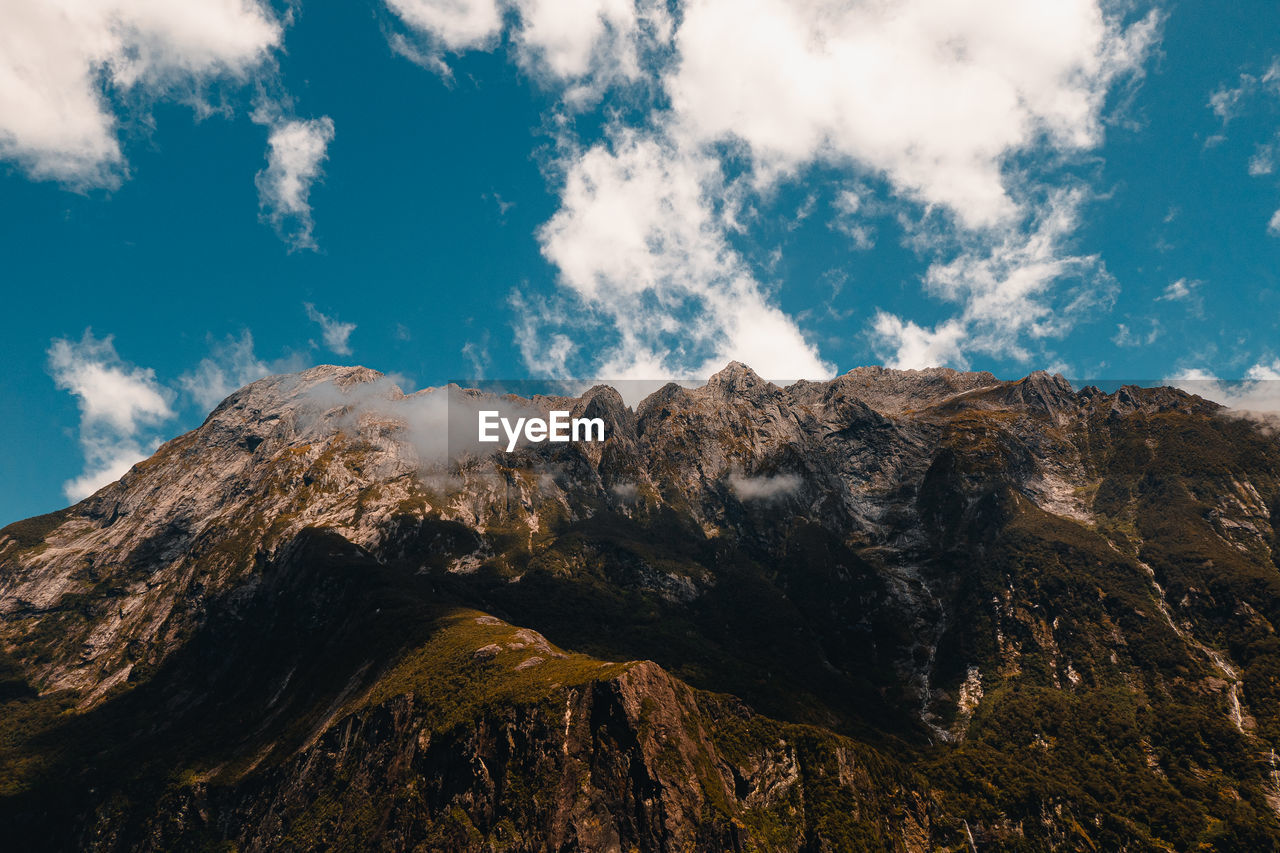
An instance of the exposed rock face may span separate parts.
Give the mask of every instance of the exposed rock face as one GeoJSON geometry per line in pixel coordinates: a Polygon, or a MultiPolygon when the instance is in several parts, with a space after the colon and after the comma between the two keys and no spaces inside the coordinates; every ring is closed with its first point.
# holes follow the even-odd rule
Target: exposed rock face
{"type": "Polygon", "coordinates": [[[161,850],[230,842],[242,850],[355,846],[475,850],[900,849],[1041,847],[1267,849],[1280,842],[1280,791],[1268,755],[1280,736],[1280,578],[1275,557],[1280,455],[1268,434],[1176,389],[1079,390],[1043,372],[1009,383],[984,373],[858,369],[829,382],[774,386],[736,362],[696,390],[669,384],[631,409],[612,388],[526,403],[605,420],[607,442],[524,447],[443,464],[431,419],[444,391],[405,396],[373,370],[325,367],[257,382],[231,396],[201,425],[78,506],[0,530],[0,784],[0,820],[52,847],[161,850]]]}

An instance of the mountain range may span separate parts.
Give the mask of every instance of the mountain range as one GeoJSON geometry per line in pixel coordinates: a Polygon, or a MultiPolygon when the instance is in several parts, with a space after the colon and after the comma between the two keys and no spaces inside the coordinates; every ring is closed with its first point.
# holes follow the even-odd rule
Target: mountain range
{"type": "Polygon", "coordinates": [[[604,384],[575,397],[532,397],[519,406],[605,420],[607,439],[444,457],[426,416],[439,390],[406,395],[372,369],[328,366],[258,381],[229,396],[206,420],[83,502],[0,529],[0,836],[20,850],[897,851],[1280,850],[1280,520],[1280,454],[1271,425],[1173,388],[1080,388],[1042,371],[1012,382],[985,373],[859,368],[829,381],[774,385],[734,362],[697,389],[668,384],[632,406],[604,384]]]}

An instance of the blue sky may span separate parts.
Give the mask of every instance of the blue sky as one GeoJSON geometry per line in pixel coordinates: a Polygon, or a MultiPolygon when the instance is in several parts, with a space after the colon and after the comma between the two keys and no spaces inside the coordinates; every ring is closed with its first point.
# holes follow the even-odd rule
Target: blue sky
{"type": "Polygon", "coordinates": [[[365,363],[418,388],[461,377],[704,375],[734,357],[776,378],[830,375],[866,363],[987,369],[1008,378],[1046,367],[1076,378],[1280,377],[1280,19],[1271,3],[1204,4],[911,0],[885,4],[724,0],[435,0],[273,5],[195,0],[172,9],[136,0],[60,0],[0,13],[0,267],[8,310],[0,314],[1,386],[11,415],[0,422],[0,522],[51,510],[115,477],[162,440],[196,426],[224,393],[263,374],[323,363],[365,363]]]}

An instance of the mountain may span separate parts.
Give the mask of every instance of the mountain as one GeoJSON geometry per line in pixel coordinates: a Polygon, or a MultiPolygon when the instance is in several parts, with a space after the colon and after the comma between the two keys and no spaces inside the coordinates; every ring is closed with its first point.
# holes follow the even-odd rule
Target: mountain
{"type": "MultiPolygon", "coordinates": [[[[514,402],[530,411],[564,410],[605,421],[607,440],[444,457],[430,417],[445,391],[407,395],[367,368],[324,367],[259,381],[230,396],[203,423],[83,502],[0,530],[0,835],[21,850],[956,850],[1280,850],[1280,566],[1280,450],[1269,427],[1172,388],[1079,389],[1043,372],[1010,383],[986,373],[860,368],[833,380],[776,387],[735,362],[696,390],[668,384],[631,408],[612,387],[514,402]]],[[[451,389],[461,399],[485,404],[484,394],[451,389]]]]}

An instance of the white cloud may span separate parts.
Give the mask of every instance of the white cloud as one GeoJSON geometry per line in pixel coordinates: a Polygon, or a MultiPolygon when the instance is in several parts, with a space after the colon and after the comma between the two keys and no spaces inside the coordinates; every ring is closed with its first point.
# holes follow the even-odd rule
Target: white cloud
{"type": "Polygon", "coordinates": [[[790,378],[823,377],[832,373],[790,318],[770,302],[763,288],[725,238],[725,220],[714,204],[725,192],[717,159],[674,149],[661,139],[624,131],[611,142],[590,148],[571,163],[561,196],[561,208],[539,233],[544,255],[559,269],[561,282],[594,317],[605,319],[618,342],[604,349],[593,374],[621,378],[679,375],[708,376],[729,360],[741,360],[763,375],[790,378]]]}
{"type": "Polygon", "coordinates": [[[173,418],[172,392],[158,383],[152,370],[132,366],[121,360],[114,347],[112,337],[95,338],[89,329],[79,342],[55,338],[47,352],[49,371],[57,386],[75,395],[80,411],[80,441],[87,466],[81,476],[64,484],[64,491],[69,500],[78,501],[121,476],[134,464],[147,456],[159,444],[147,431],[173,418]]]}
{"type": "Polygon", "coordinates": [[[1252,366],[1246,373],[1246,377],[1250,380],[1258,381],[1269,380],[1280,380],[1280,358],[1276,358],[1269,363],[1261,361],[1252,366]]]}
{"type": "Polygon", "coordinates": [[[152,99],[172,94],[188,97],[215,79],[242,80],[268,60],[271,51],[279,46],[282,29],[272,14],[255,0],[186,0],[180,4],[149,0],[12,0],[0,4],[0,158],[17,162],[32,178],[58,180],[78,188],[118,185],[126,168],[112,96],[152,99]]]}
{"type": "MultiPolygon", "coordinates": [[[[1261,93],[1280,98],[1280,56],[1276,56],[1262,76],[1240,73],[1238,84],[1233,87],[1222,86],[1210,96],[1209,106],[1222,121],[1224,131],[1227,124],[1235,118],[1245,113],[1250,103],[1261,93]]],[[[1248,163],[1248,174],[1257,177],[1271,175],[1275,168],[1276,143],[1272,142],[1258,145],[1248,163]]],[[[1271,216],[1266,231],[1273,236],[1280,236],[1280,209],[1271,216]]],[[[1219,141],[1226,136],[1220,135],[1210,140],[1219,141]]]]}
{"type": "Polygon", "coordinates": [[[330,317],[317,310],[313,304],[304,302],[304,308],[310,320],[321,325],[324,344],[329,350],[339,355],[351,355],[352,351],[349,344],[350,335],[357,327],[355,323],[340,321],[336,318],[330,317]]]}
{"type": "Polygon", "coordinates": [[[317,248],[313,237],[313,221],[309,198],[311,186],[322,174],[321,166],[327,155],[327,148],[334,136],[334,124],[329,117],[307,120],[279,120],[272,124],[268,139],[268,167],[258,173],[255,179],[264,220],[271,223],[279,235],[295,249],[317,248]]]}
{"type": "Polygon", "coordinates": [[[561,79],[581,78],[601,65],[601,52],[613,53],[613,63],[628,77],[636,77],[640,72],[634,46],[629,38],[637,27],[637,9],[632,0],[577,0],[569,4],[561,0],[518,0],[517,5],[521,21],[517,39],[530,64],[543,66],[552,74],[561,79]]]}
{"type": "Polygon", "coordinates": [[[961,369],[969,367],[962,346],[969,333],[961,320],[952,319],[939,324],[930,330],[880,310],[873,319],[873,332],[881,348],[889,353],[885,366],[898,369],[919,369],[942,365],[950,365],[961,369]]]}
{"type": "Polygon", "coordinates": [[[388,7],[413,29],[429,36],[439,47],[451,52],[490,47],[501,31],[503,3],[493,0],[387,0],[388,7]]]}
{"type": "Polygon", "coordinates": [[[1221,87],[1210,95],[1207,106],[1222,120],[1224,125],[1228,123],[1237,115],[1247,90],[1256,80],[1250,76],[1242,74],[1240,86],[1230,88],[1226,87],[1221,87]]]}
{"type": "Polygon", "coordinates": [[[395,32],[390,39],[393,48],[408,58],[448,77],[452,75],[443,54],[496,48],[510,24],[509,36],[516,58],[523,67],[548,85],[567,84],[562,96],[569,105],[598,96],[604,88],[614,83],[636,81],[642,77],[641,53],[670,40],[672,22],[664,0],[426,0],[387,0],[388,7],[409,27],[409,37],[395,32]]]}
{"type": "Polygon", "coordinates": [[[179,377],[179,385],[195,402],[204,411],[210,410],[232,393],[247,384],[279,371],[258,359],[254,351],[254,342],[251,332],[245,329],[238,338],[230,336],[212,346],[210,355],[202,359],[197,367],[179,377]]]}
{"type": "Polygon", "coordinates": [[[907,0],[895,3],[786,2],[782,0],[696,0],[687,4],[676,40],[680,61],[665,81],[680,131],[700,141],[739,139],[751,150],[759,176],[790,173],[815,160],[853,163],[885,176],[903,196],[948,208],[966,227],[988,226],[1016,215],[1001,173],[1006,155],[1042,146],[1067,151],[1094,148],[1102,138],[1101,114],[1108,89],[1118,76],[1136,72],[1155,36],[1157,17],[1153,14],[1126,28],[1106,17],[1095,0],[1071,0],[1050,4],[1005,0],[907,0]]]}

